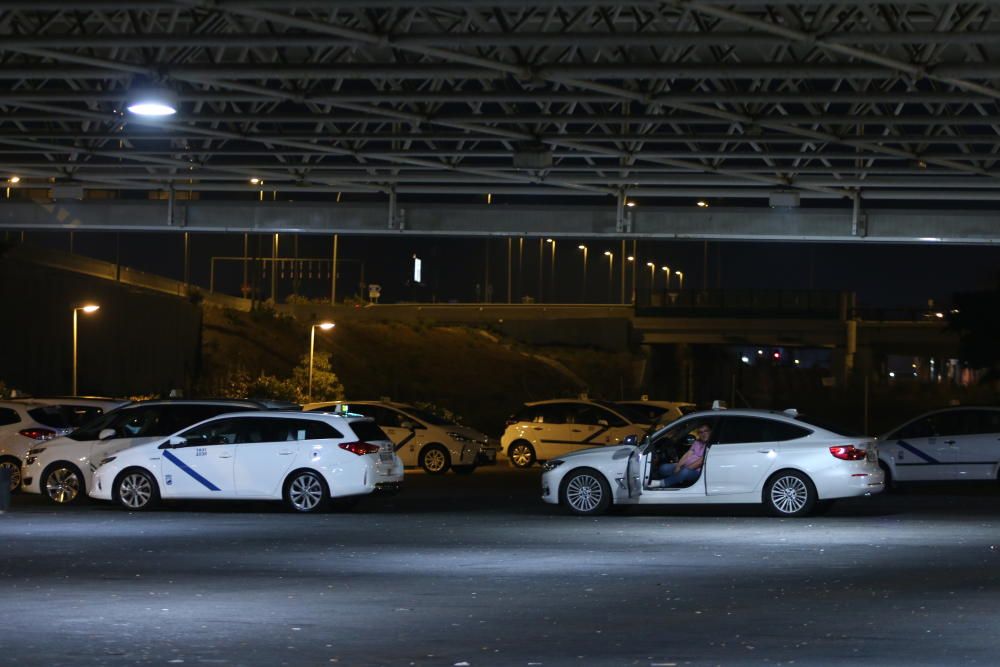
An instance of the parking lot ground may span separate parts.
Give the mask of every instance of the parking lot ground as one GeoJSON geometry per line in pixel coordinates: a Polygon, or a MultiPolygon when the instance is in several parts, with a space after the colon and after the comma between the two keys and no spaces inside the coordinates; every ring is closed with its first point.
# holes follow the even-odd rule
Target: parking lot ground
{"type": "Polygon", "coordinates": [[[791,665],[995,665],[1000,646],[1000,484],[916,486],[897,494],[840,502],[826,516],[795,520],[770,518],[754,507],[643,508],[626,514],[594,518],[571,517],[538,500],[540,471],[496,466],[467,476],[408,473],[404,490],[395,497],[366,499],[354,512],[295,516],[270,503],[183,503],[141,515],[98,503],[54,508],[35,496],[16,495],[10,512],[0,517],[1,665],[791,665]]]}

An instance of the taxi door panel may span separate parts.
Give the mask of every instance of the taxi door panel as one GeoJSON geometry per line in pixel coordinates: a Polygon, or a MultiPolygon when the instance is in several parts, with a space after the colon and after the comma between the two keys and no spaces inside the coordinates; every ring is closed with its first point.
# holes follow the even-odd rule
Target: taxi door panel
{"type": "Polygon", "coordinates": [[[285,475],[294,462],[301,448],[308,443],[300,441],[242,442],[235,447],[234,479],[237,496],[244,497],[271,498],[281,493],[280,487],[285,475]]]}
{"type": "Polygon", "coordinates": [[[200,446],[187,446],[171,448],[162,450],[162,472],[164,484],[161,489],[161,496],[171,498],[222,498],[233,497],[234,485],[234,474],[235,444],[209,444],[200,446]]]}

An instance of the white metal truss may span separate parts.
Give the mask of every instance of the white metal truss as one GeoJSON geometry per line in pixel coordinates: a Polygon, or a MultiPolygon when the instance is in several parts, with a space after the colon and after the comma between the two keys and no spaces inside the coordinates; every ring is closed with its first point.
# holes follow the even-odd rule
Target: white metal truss
{"type": "Polygon", "coordinates": [[[444,204],[497,194],[518,202],[578,198],[611,206],[627,201],[675,204],[698,197],[766,202],[776,190],[830,200],[1000,200],[1000,2],[757,0],[702,1],[456,0],[220,0],[95,2],[0,2],[0,179],[18,175],[24,188],[67,184],[134,197],[136,192],[185,190],[222,196],[261,189],[277,193],[361,193],[370,201],[412,197],[444,204]],[[181,113],[167,121],[139,120],[123,112],[128,89],[139,79],[159,81],[179,94],[181,113]],[[517,159],[527,154],[541,160],[534,168],[517,159]]]}

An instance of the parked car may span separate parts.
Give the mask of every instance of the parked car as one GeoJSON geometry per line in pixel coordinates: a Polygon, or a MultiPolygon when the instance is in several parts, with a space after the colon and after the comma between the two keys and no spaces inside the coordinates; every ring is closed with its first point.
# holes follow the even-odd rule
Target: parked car
{"type": "Polygon", "coordinates": [[[890,486],[897,482],[941,480],[998,480],[1000,470],[1000,407],[954,407],[925,413],[891,430],[879,438],[879,459],[890,486]]]}
{"type": "Polygon", "coordinates": [[[666,424],[692,412],[696,411],[697,407],[694,403],[669,401],[649,400],[644,398],[639,400],[616,401],[617,404],[628,406],[634,411],[641,412],[649,424],[666,424]]]}
{"type": "Polygon", "coordinates": [[[65,435],[89,421],[128,402],[123,400],[85,397],[40,397],[0,401],[0,468],[6,468],[10,475],[10,489],[15,492],[21,485],[21,467],[29,450],[57,437],[65,435]]]}
{"type": "Polygon", "coordinates": [[[654,432],[640,442],[580,452],[554,458],[545,464],[542,480],[543,501],[562,505],[574,514],[601,514],[614,505],[747,503],[762,504],[775,516],[799,517],[827,507],[834,499],[873,494],[883,490],[884,475],[878,464],[878,452],[874,440],[849,434],[840,429],[823,425],[793,411],[777,412],[754,410],[716,410],[695,412],[654,432]],[[706,425],[711,431],[699,476],[684,486],[660,487],[657,470],[661,463],[677,460],[695,440],[695,433],[706,425]]]}
{"type": "Polygon", "coordinates": [[[22,490],[30,493],[43,494],[56,503],[71,503],[86,495],[90,485],[93,472],[100,460],[118,451],[160,439],[198,422],[221,413],[245,410],[261,410],[261,404],[253,401],[225,400],[176,400],[172,399],[137,402],[114,410],[63,437],[49,441],[33,448],[28,452],[21,470],[22,490]]]}
{"type": "Polygon", "coordinates": [[[427,411],[408,404],[383,401],[336,401],[310,404],[303,407],[306,412],[346,410],[372,418],[393,441],[397,454],[406,466],[419,466],[430,474],[442,474],[451,469],[460,474],[472,473],[476,466],[485,463],[495,463],[498,447],[485,435],[475,430],[449,421],[427,411]]]}
{"type": "Polygon", "coordinates": [[[261,412],[222,414],[168,437],[105,456],[95,473],[90,495],[96,499],[113,500],[128,510],[153,509],[161,499],[208,499],[283,500],[292,511],[307,513],[323,509],[332,498],[352,500],[379,490],[397,490],[403,479],[403,464],[394,452],[392,443],[371,419],[353,415],[293,412],[261,412]]]}
{"type": "Polygon", "coordinates": [[[650,426],[645,416],[629,407],[609,402],[585,399],[565,399],[528,403],[508,420],[506,429],[501,439],[501,447],[515,467],[528,468],[537,461],[543,461],[576,451],[616,445],[629,435],[642,436],[650,426]]]}

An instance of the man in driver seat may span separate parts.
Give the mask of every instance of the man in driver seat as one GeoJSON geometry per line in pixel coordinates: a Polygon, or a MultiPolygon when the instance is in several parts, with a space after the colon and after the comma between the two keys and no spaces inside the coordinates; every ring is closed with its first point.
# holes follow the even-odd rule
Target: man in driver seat
{"type": "Polygon", "coordinates": [[[700,476],[706,449],[711,437],[711,428],[706,422],[697,427],[695,431],[696,439],[680,459],[675,463],[665,463],[659,466],[659,473],[662,479],[651,483],[651,486],[666,488],[682,485],[695,481],[700,476]]]}

